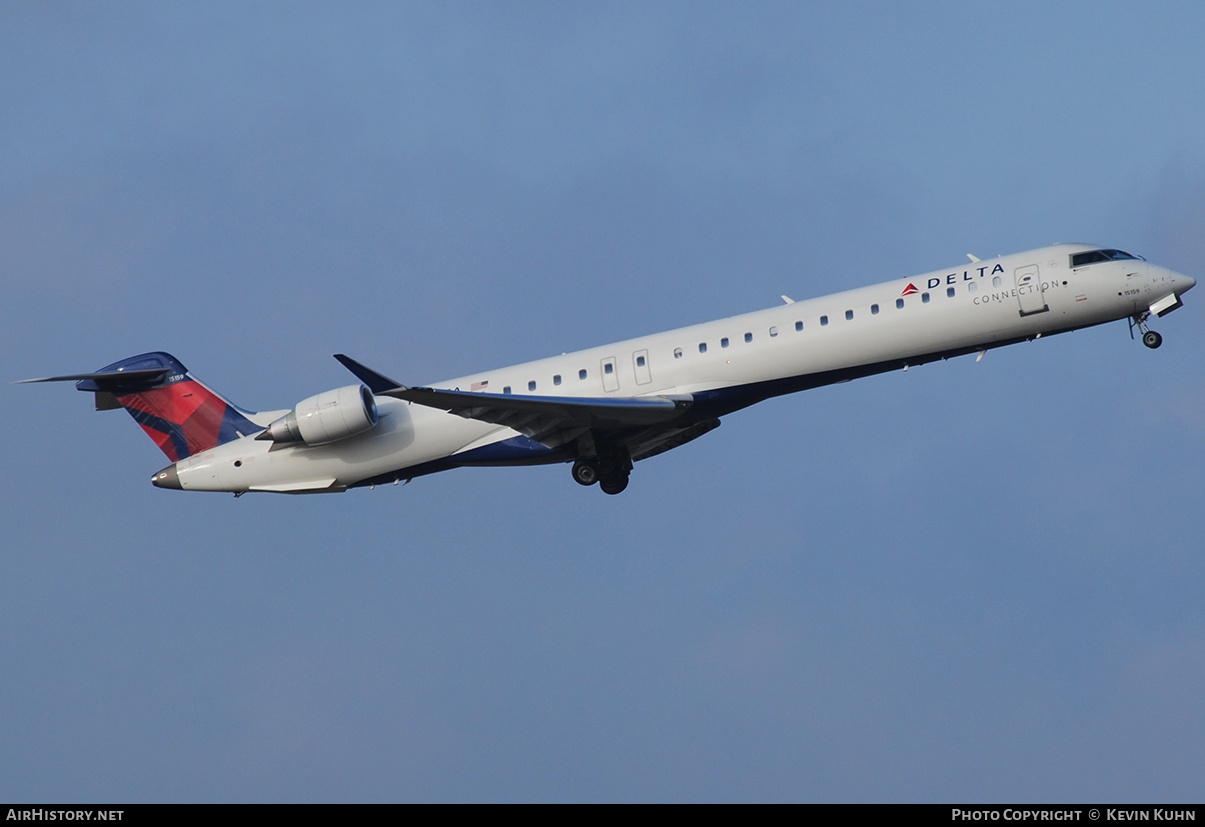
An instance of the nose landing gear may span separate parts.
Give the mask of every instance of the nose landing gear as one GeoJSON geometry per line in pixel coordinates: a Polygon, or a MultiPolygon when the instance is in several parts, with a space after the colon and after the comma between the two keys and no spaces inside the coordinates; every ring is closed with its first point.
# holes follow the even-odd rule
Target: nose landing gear
{"type": "Polygon", "coordinates": [[[1145,311],[1130,318],[1130,330],[1131,338],[1133,338],[1135,326],[1142,331],[1142,341],[1145,346],[1151,349],[1157,349],[1161,345],[1163,340],[1161,335],[1147,327],[1146,322],[1150,315],[1149,311],[1145,311]]]}

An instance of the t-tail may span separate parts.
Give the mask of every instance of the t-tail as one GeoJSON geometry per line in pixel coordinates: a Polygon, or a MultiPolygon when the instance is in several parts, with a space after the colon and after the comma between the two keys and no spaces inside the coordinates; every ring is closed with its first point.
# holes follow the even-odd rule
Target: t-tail
{"type": "Polygon", "coordinates": [[[97,410],[125,408],[171,461],[175,462],[264,429],[247,418],[252,413],[242,411],[196,380],[178,360],[165,352],[150,352],[127,358],[106,366],[93,373],[23,380],[27,382],[75,381],[78,390],[94,392],[97,410]]]}

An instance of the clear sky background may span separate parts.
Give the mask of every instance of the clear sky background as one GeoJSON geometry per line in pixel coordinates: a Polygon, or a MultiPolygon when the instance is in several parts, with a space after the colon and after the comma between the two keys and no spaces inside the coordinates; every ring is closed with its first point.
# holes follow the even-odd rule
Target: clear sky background
{"type": "Polygon", "coordinates": [[[775,400],[726,418],[718,432],[640,465],[618,498],[573,484],[567,466],[452,471],[400,486],[313,497],[192,495],[149,485],[165,459],[124,412],[97,413],[71,386],[10,386],[8,380],[90,370],[143,350],[169,350],[205,382],[247,409],[276,409],[353,380],[330,356],[342,351],[404,382],[433,381],[803,298],[1067,240],[1119,247],[1200,278],[1205,274],[1205,13],[1199,3],[146,3],[3,2],[0,10],[0,374],[6,422],[0,442],[0,800],[105,802],[430,800],[1199,801],[1205,788],[1204,289],[1156,327],[1166,338],[1158,352],[1130,340],[1125,322],[775,400]]]}

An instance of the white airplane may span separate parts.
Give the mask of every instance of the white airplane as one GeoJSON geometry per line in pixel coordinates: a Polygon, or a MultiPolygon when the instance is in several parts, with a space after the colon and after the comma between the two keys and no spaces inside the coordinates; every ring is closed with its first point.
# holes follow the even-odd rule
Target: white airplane
{"type": "Polygon", "coordinates": [[[421,387],[407,387],[341,354],[335,357],[363,382],[317,394],[286,410],[255,413],[236,408],[195,379],[176,358],[158,351],[127,358],[92,373],[22,381],[76,381],[78,390],[95,392],[97,410],[124,407],[173,462],[151,478],[160,488],[232,492],[319,493],[400,481],[456,467],[572,463],[573,479],[615,495],[626,488],[633,464],[696,439],[719,425],[721,417],[767,398],[967,354],[1063,332],[1128,318],[1148,348],[1158,348],[1162,339],[1146,322],[1175,310],[1196,280],[1115,249],[1068,243],[984,261],[968,254],[971,264],[800,302],[790,301],[772,308],[421,387]]]}

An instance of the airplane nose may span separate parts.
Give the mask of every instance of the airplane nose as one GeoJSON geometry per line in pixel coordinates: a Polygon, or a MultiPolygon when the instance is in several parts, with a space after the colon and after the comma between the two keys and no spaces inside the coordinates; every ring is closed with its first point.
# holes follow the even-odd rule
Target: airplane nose
{"type": "Polygon", "coordinates": [[[174,464],[163,469],[152,476],[152,484],[158,487],[178,490],[182,490],[175,464],[174,464]]]}
{"type": "Polygon", "coordinates": [[[1196,285],[1196,279],[1189,276],[1184,275],[1180,275],[1181,280],[1182,279],[1185,286],[1183,287],[1181,292],[1184,292],[1190,289],[1196,285]]]}

